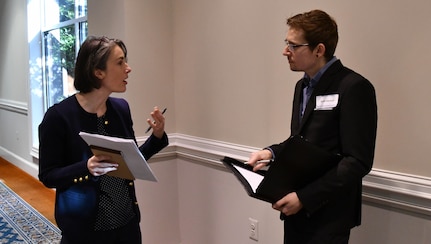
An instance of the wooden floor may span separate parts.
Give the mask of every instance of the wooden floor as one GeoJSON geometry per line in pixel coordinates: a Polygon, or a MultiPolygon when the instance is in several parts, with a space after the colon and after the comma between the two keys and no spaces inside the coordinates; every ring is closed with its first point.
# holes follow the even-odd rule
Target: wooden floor
{"type": "Polygon", "coordinates": [[[39,180],[28,174],[9,162],[0,157],[0,179],[10,188],[22,198],[29,204],[43,215],[53,223],[55,224],[54,211],[55,191],[51,189],[45,187],[39,180]]]}

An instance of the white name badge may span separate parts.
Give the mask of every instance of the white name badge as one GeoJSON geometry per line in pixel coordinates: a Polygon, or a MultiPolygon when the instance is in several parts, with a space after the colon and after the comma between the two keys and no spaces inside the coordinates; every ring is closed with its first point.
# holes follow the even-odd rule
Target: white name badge
{"type": "Polygon", "coordinates": [[[332,95],[328,95],[316,96],[316,105],[315,110],[331,110],[335,108],[338,104],[339,98],[339,94],[330,94],[332,95]]]}

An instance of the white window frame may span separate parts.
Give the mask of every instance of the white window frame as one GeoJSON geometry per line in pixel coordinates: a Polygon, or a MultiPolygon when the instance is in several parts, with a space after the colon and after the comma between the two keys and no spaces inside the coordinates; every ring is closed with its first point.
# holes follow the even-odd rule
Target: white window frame
{"type": "MultiPolygon", "coordinates": [[[[39,143],[38,140],[38,127],[43,118],[44,114],[51,104],[48,103],[49,89],[47,89],[45,69],[44,44],[45,46],[44,33],[50,31],[73,25],[75,25],[76,45],[76,55],[80,45],[89,33],[84,33],[85,36],[79,37],[81,23],[87,23],[87,15],[62,22],[53,24],[49,26],[45,26],[44,22],[45,18],[45,10],[44,6],[45,2],[55,2],[55,0],[27,0],[28,35],[29,55],[29,119],[31,134],[31,151],[30,153],[33,157],[38,158],[39,143]]],[[[75,0],[75,4],[89,1],[86,0],[75,0]]],[[[77,13],[77,8],[74,12],[77,13]]]]}

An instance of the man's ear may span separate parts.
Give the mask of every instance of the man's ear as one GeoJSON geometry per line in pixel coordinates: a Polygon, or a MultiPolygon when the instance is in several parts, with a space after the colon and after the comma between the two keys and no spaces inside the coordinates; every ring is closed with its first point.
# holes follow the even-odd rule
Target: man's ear
{"type": "Polygon", "coordinates": [[[325,54],[326,48],[324,44],[323,43],[319,43],[315,49],[316,51],[316,55],[317,57],[322,56],[326,55],[325,54]]]}
{"type": "Polygon", "coordinates": [[[105,72],[101,71],[103,70],[97,69],[94,71],[94,75],[100,80],[104,78],[105,74],[105,72]]]}

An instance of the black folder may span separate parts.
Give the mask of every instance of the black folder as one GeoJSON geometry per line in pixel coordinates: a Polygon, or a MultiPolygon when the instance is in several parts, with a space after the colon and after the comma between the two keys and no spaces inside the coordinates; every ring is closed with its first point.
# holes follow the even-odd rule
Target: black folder
{"type": "Polygon", "coordinates": [[[221,160],[226,167],[231,170],[236,177],[243,185],[249,196],[272,203],[274,203],[289,193],[300,189],[318,178],[337,165],[341,159],[340,155],[331,153],[309,142],[299,135],[295,135],[290,137],[285,143],[284,146],[267,171],[253,172],[251,166],[230,157],[225,157],[221,160]]]}

